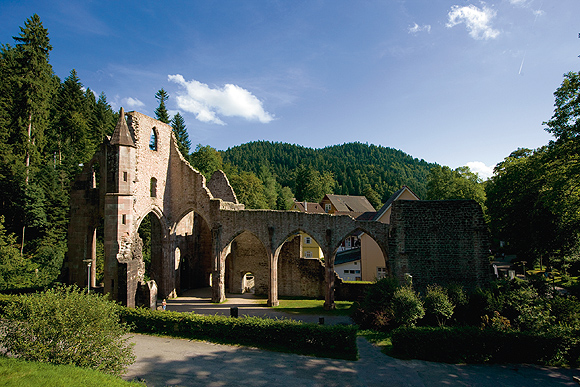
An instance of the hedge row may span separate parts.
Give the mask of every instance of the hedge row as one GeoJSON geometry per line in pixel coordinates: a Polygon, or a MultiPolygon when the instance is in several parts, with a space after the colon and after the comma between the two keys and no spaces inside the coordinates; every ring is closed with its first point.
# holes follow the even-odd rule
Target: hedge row
{"type": "Polygon", "coordinates": [[[336,325],[332,326],[312,324],[305,324],[287,319],[283,320],[253,317],[235,318],[223,316],[205,316],[188,313],[152,310],[143,308],[130,308],[120,307],[121,320],[128,323],[134,333],[159,334],[191,339],[207,340],[220,343],[245,345],[268,349],[295,353],[352,360],[357,358],[356,336],[357,328],[353,326],[336,325]]]}
{"type": "Polygon", "coordinates": [[[563,329],[557,332],[543,333],[512,331],[501,331],[493,329],[482,329],[475,327],[412,327],[395,329],[392,335],[393,352],[401,357],[448,363],[520,363],[550,365],[566,365],[577,366],[580,353],[580,346],[577,338],[579,332],[568,332],[563,329]]]}

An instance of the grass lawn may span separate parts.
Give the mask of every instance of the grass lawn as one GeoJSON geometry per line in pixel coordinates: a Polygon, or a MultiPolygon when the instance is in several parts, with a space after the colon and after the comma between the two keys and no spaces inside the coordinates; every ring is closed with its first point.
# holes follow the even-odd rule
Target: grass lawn
{"type": "MultiPolygon", "coordinates": [[[[291,314],[314,314],[324,316],[348,316],[353,302],[349,301],[335,301],[336,310],[324,310],[324,300],[293,298],[280,298],[278,306],[274,307],[275,310],[282,311],[291,314]]],[[[266,305],[267,299],[260,303],[266,305]]]]}
{"type": "MultiPolygon", "coordinates": [[[[580,277],[567,276],[563,275],[556,270],[551,271],[551,276],[547,282],[552,285],[564,287],[576,285],[580,281],[580,277]]],[[[527,270],[526,271],[527,276],[533,275],[544,275],[545,270],[541,270],[537,267],[533,269],[527,270]]]]}
{"type": "Polygon", "coordinates": [[[366,338],[370,342],[380,347],[381,351],[385,354],[389,356],[393,356],[392,353],[392,346],[391,337],[390,333],[376,331],[370,330],[359,330],[358,335],[366,338]]]}
{"type": "Polygon", "coordinates": [[[0,386],[31,387],[41,386],[52,387],[68,386],[99,387],[104,386],[121,387],[138,386],[143,387],[144,384],[133,382],[127,382],[117,377],[99,372],[91,369],[86,369],[69,365],[55,365],[47,363],[29,362],[11,358],[0,356],[0,386]]]}

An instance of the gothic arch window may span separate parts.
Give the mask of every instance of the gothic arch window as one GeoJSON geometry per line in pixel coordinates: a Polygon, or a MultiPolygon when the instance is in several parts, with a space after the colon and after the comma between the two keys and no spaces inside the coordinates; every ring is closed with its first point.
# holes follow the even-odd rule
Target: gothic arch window
{"type": "Polygon", "coordinates": [[[157,197],[157,179],[154,177],[152,177],[150,183],[150,196],[153,197],[157,197]]]}
{"type": "Polygon", "coordinates": [[[149,143],[149,148],[154,151],[157,151],[158,147],[158,138],[157,131],[155,127],[153,127],[151,131],[149,143]]]}

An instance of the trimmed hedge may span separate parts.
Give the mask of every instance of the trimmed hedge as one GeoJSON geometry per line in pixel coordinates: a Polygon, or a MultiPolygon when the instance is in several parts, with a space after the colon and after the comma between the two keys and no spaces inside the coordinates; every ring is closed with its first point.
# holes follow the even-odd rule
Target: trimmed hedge
{"type": "Polygon", "coordinates": [[[503,331],[492,329],[482,329],[475,327],[411,327],[395,329],[392,335],[393,353],[401,357],[448,363],[522,363],[548,365],[577,365],[580,346],[575,332],[563,332],[543,333],[512,331],[503,331]]]}
{"type": "Polygon", "coordinates": [[[287,319],[283,320],[253,317],[235,318],[223,316],[206,316],[170,311],[160,311],[141,308],[130,308],[120,307],[120,316],[131,328],[135,333],[159,334],[190,339],[204,340],[226,344],[238,344],[294,353],[353,360],[357,357],[356,337],[358,329],[354,326],[306,324],[287,319]]]}

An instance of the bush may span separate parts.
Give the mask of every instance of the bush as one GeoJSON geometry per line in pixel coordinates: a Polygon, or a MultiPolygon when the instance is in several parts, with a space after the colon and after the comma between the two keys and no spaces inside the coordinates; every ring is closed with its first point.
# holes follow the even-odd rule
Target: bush
{"type": "Polygon", "coordinates": [[[425,313],[422,303],[416,292],[409,286],[405,286],[400,288],[394,293],[392,303],[393,316],[396,322],[399,326],[411,326],[415,324],[417,320],[422,319],[425,313]]]}
{"type": "Polygon", "coordinates": [[[89,294],[75,286],[52,288],[42,293],[20,296],[16,302],[14,297],[1,297],[0,302],[5,331],[0,338],[0,343],[10,355],[29,361],[48,362],[56,364],[69,364],[98,370],[119,375],[135,360],[132,350],[127,344],[129,339],[125,336],[128,331],[125,325],[120,323],[116,305],[103,297],[93,293],[89,294]]]}
{"type": "Polygon", "coordinates": [[[438,328],[428,327],[404,327],[394,331],[391,338],[394,353],[404,357],[432,361],[454,363],[529,363],[547,365],[562,365],[566,364],[574,365],[578,358],[578,342],[576,338],[577,332],[560,329],[545,333],[510,331],[490,329],[482,329],[475,327],[442,327],[438,328]]]}
{"type": "Polygon", "coordinates": [[[436,321],[439,326],[444,325],[446,320],[448,320],[453,314],[454,306],[450,300],[445,289],[437,285],[431,285],[427,287],[423,305],[425,309],[425,318],[436,321]]]}
{"type": "Polygon", "coordinates": [[[370,329],[382,331],[392,329],[393,319],[392,303],[393,295],[399,287],[397,279],[393,277],[386,277],[367,287],[363,301],[353,304],[353,312],[351,316],[354,322],[364,329],[370,329]]]}
{"type": "Polygon", "coordinates": [[[334,326],[301,323],[294,320],[282,320],[254,317],[234,318],[223,316],[206,316],[168,311],[154,311],[149,309],[120,307],[121,316],[124,321],[132,326],[135,332],[160,334],[192,339],[198,339],[227,344],[238,344],[311,355],[348,359],[356,359],[357,353],[356,340],[357,328],[353,326],[338,325],[334,326]]]}

